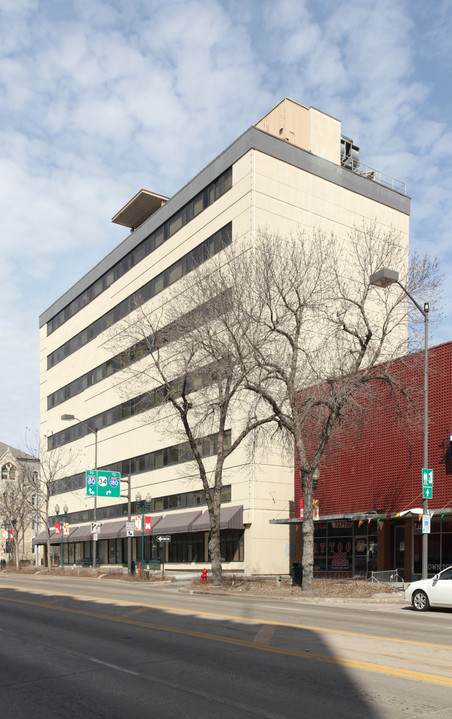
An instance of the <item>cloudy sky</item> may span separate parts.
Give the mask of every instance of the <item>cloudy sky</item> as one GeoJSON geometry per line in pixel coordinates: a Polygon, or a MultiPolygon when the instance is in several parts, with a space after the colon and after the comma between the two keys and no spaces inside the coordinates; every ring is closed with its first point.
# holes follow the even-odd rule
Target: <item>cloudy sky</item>
{"type": "MultiPolygon", "coordinates": [[[[407,192],[412,197],[411,246],[439,257],[447,277],[452,266],[452,106],[451,67],[452,7],[449,0],[302,0],[0,0],[0,236],[2,267],[0,314],[2,401],[0,415],[0,441],[23,447],[27,428],[39,428],[38,315],[125,237],[128,231],[110,223],[111,217],[142,187],[169,197],[285,96],[340,118],[343,132],[361,147],[361,161],[407,183],[407,192]]],[[[444,319],[432,332],[431,342],[452,341],[452,283],[446,280],[444,291],[444,319]]]]}

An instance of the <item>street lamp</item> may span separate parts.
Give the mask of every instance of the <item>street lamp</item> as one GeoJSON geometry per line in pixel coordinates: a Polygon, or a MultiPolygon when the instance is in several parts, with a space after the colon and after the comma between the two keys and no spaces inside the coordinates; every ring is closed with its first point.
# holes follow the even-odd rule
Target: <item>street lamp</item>
{"type": "MultiPolygon", "coordinates": [[[[424,316],[424,396],[423,451],[423,464],[424,468],[428,468],[428,323],[429,303],[424,303],[423,309],[404,286],[400,283],[398,272],[384,268],[370,275],[370,284],[379,287],[385,288],[392,284],[398,284],[419,311],[424,316]]],[[[422,539],[422,578],[426,579],[428,575],[428,534],[423,532],[422,539]]],[[[428,499],[423,498],[423,516],[428,515],[428,499]]]]}
{"type": "Polygon", "coordinates": [[[137,511],[141,510],[142,512],[141,524],[142,534],[141,559],[140,566],[140,576],[143,576],[144,548],[144,539],[145,511],[150,510],[151,502],[151,496],[148,492],[145,499],[146,500],[142,500],[141,494],[137,492],[136,497],[136,507],[137,511]]]}
{"type": "Polygon", "coordinates": [[[55,513],[58,520],[59,518],[60,524],[61,548],[61,568],[64,569],[63,541],[64,528],[63,530],[64,521],[67,519],[68,509],[66,503],[63,508],[63,511],[60,515],[60,508],[57,503],[55,506],[55,513]]]}
{"type": "Polygon", "coordinates": [[[318,483],[320,476],[320,472],[318,468],[317,468],[313,471],[312,475],[313,489],[314,492],[317,488],[318,483]]]}
{"type": "MultiPolygon", "coordinates": [[[[75,420],[86,427],[89,431],[95,435],[95,463],[94,470],[97,470],[97,451],[98,435],[98,431],[97,426],[93,429],[85,422],[77,418],[71,414],[61,414],[61,420],[66,421],[71,421],[75,420]]],[[[94,531],[92,542],[93,566],[93,570],[97,569],[96,568],[97,556],[97,542],[96,544],[97,535],[94,531]]],[[[97,516],[97,492],[94,496],[94,511],[93,516],[94,522],[96,522],[97,516]]]]}

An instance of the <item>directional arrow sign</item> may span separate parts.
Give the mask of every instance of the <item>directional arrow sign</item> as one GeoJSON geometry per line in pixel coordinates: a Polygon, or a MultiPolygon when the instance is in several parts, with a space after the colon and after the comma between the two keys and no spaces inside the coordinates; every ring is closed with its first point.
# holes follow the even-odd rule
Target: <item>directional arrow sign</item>
{"type": "Polygon", "coordinates": [[[433,493],[433,488],[432,486],[428,487],[427,486],[423,486],[423,499],[432,499],[433,493]]]}
{"type": "Polygon", "coordinates": [[[118,472],[95,470],[86,470],[86,488],[87,496],[120,497],[120,473],[118,472]]]}
{"type": "Polygon", "coordinates": [[[423,487],[433,487],[433,469],[423,468],[422,471],[422,483],[423,487]]]}

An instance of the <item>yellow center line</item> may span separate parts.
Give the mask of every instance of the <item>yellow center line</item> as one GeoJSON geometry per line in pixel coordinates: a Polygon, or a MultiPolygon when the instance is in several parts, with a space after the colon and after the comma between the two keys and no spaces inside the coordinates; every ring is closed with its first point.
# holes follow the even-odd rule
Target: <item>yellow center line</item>
{"type": "Polygon", "coordinates": [[[155,604],[144,602],[136,602],[114,598],[108,598],[77,594],[71,594],[49,590],[31,589],[14,586],[0,586],[0,599],[10,599],[1,595],[1,589],[13,589],[19,591],[65,597],[72,599],[97,602],[104,604],[117,604],[125,606],[136,606],[196,616],[201,616],[224,619],[234,621],[307,630],[325,634],[329,634],[381,641],[391,643],[430,648],[436,648],[452,652],[452,645],[447,645],[410,639],[406,639],[368,634],[305,624],[285,622],[274,620],[268,620],[257,618],[243,617],[231,614],[210,612],[200,609],[188,609],[159,604],[155,604]]]}
{"type": "Polygon", "coordinates": [[[172,627],[154,623],[131,619],[126,617],[117,617],[86,610],[74,609],[36,602],[28,600],[0,596],[0,600],[46,608],[57,611],[100,619],[107,621],[136,626],[212,641],[235,646],[312,660],[379,673],[452,687],[452,677],[449,677],[393,667],[363,661],[325,655],[293,649],[280,647],[257,643],[255,641],[229,637],[189,629],[172,627]]]}

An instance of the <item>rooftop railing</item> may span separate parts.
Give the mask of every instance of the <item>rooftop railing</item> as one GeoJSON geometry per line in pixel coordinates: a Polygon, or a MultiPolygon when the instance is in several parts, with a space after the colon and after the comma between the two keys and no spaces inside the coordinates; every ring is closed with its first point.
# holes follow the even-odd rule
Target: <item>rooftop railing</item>
{"type": "Polygon", "coordinates": [[[402,194],[406,195],[406,183],[383,173],[351,158],[347,158],[343,164],[344,167],[365,178],[380,184],[402,194]]]}

